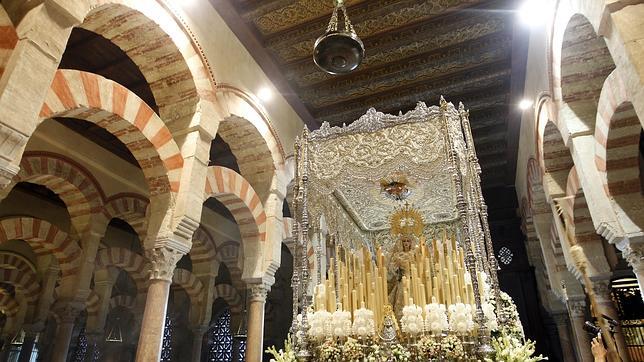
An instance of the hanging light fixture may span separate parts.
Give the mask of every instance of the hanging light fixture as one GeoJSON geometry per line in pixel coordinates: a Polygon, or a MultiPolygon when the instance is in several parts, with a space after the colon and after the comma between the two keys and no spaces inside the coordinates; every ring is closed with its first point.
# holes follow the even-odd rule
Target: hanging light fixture
{"type": "Polygon", "coordinates": [[[316,41],[314,47],[314,63],[325,72],[336,75],[349,73],[357,68],[363,60],[365,53],[364,45],[356,33],[348,17],[346,8],[344,4],[344,0],[334,0],[335,5],[330,22],[324,35],[320,36],[316,41]],[[340,11],[343,16],[343,22],[344,28],[340,27],[340,11]]]}
{"type": "Polygon", "coordinates": [[[106,342],[114,342],[119,343],[123,342],[122,331],[120,325],[120,318],[117,317],[115,322],[113,323],[112,327],[107,335],[106,339],[106,342]]]}

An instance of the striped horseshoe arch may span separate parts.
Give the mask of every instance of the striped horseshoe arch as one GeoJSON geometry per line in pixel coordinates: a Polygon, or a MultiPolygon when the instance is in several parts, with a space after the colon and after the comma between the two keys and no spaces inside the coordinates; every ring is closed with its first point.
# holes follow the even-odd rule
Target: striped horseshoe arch
{"type": "Polygon", "coordinates": [[[25,217],[17,217],[0,220],[0,243],[10,240],[18,239],[23,240],[29,244],[37,255],[53,254],[59,264],[63,277],[74,275],[78,270],[80,266],[80,262],[81,250],[77,242],[71,239],[67,234],[48,222],[40,219],[25,217]]]}
{"type": "Polygon", "coordinates": [[[109,198],[104,207],[104,214],[108,220],[115,218],[121,219],[127,222],[135,231],[139,237],[140,241],[143,242],[146,236],[147,230],[147,225],[146,212],[149,202],[146,198],[140,195],[124,195],[120,194],[109,198]]]}
{"type": "Polygon", "coordinates": [[[213,301],[219,298],[223,299],[228,305],[232,313],[240,313],[243,309],[243,300],[241,296],[237,290],[232,285],[228,284],[220,284],[215,287],[215,291],[213,297],[213,301]]]}
{"type": "MultiPolygon", "coordinates": [[[[248,182],[243,177],[233,170],[224,167],[216,166],[211,166],[208,170],[205,188],[204,200],[210,197],[214,197],[224,205],[231,213],[235,219],[238,225],[240,230],[245,257],[257,256],[257,260],[261,262],[261,250],[266,237],[266,215],[259,197],[248,182]]],[[[249,267],[254,269],[253,265],[249,267]]]]}
{"type": "Polygon", "coordinates": [[[117,83],[96,74],[73,70],[57,70],[40,114],[43,119],[58,117],[76,118],[91,122],[113,134],[126,145],[141,167],[147,181],[151,196],[161,195],[179,190],[181,169],[183,165],[183,159],[170,131],[149,106],[135,94],[117,83]]]}
{"type": "Polygon", "coordinates": [[[64,156],[47,152],[26,152],[21,160],[19,172],[14,179],[14,183],[23,181],[38,184],[48,188],[59,196],[65,204],[70,215],[72,224],[79,234],[83,233],[90,225],[92,215],[100,213],[103,208],[104,193],[99,184],[89,171],[74,161],[64,156]]]}
{"type": "Polygon", "coordinates": [[[190,271],[183,269],[175,269],[172,280],[172,283],[184,289],[189,296],[193,306],[197,305],[204,301],[204,289],[203,285],[200,280],[195,277],[190,271]]]}
{"type": "Polygon", "coordinates": [[[146,292],[146,288],[148,277],[148,272],[145,260],[142,256],[124,248],[111,247],[100,250],[97,254],[96,261],[96,269],[114,267],[119,268],[127,272],[133,280],[137,288],[137,293],[142,293],[146,292]]]}

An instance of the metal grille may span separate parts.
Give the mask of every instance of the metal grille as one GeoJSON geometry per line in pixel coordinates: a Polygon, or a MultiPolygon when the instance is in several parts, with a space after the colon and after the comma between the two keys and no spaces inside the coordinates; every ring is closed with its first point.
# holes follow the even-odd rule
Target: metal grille
{"type": "Polygon", "coordinates": [[[75,352],[73,361],[78,362],[84,362],[86,358],[88,346],[88,343],[84,328],[82,328],[80,332],[78,337],[76,350],[75,352]]]}
{"type": "Polygon", "coordinates": [[[166,318],[164,330],[164,335],[160,360],[160,362],[170,362],[172,358],[172,348],[173,326],[172,321],[167,315],[166,318]]]}
{"type": "Polygon", "coordinates": [[[208,360],[214,362],[232,362],[233,358],[233,339],[230,326],[231,324],[231,319],[230,312],[227,308],[218,318],[215,324],[210,331],[210,338],[212,342],[208,360]]]}
{"type": "Polygon", "coordinates": [[[644,361],[644,305],[636,278],[622,278],[612,281],[612,299],[618,311],[622,326],[621,330],[624,336],[629,354],[632,361],[644,361]]]}

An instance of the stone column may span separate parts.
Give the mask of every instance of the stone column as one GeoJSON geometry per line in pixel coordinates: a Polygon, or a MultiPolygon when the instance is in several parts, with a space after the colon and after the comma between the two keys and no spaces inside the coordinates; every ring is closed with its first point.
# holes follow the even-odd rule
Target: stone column
{"type": "Polygon", "coordinates": [[[136,361],[140,362],[159,361],[161,353],[169,292],[173,274],[176,264],[183,254],[177,250],[164,246],[160,247],[156,247],[148,252],[148,258],[151,265],[151,271],[145,308],[143,315],[136,356],[136,361]]]}
{"type": "Polygon", "coordinates": [[[632,268],[638,282],[641,296],[644,301],[644,245],[629,245],[624,249],[623,254],[622,254],[624,258],[632,268]]]}
{"type": "Polygon", "coordinates": [[[29,362],[31,359],[31,357],[35,343],[35,340],[38,333],[30,331],[25,331],[25,335],[23,341],[18,360],[18,362],[29,362]]]}
{"type": "Polygon", "coordinates": [[[204,333],[208,330],[208,326],[199,326],[192,329],[193,335],[192,359],[193,362],[201,362],[201,356],[203,345],[203,339],[204,333]]]}
{"type": "Polygon", "coordinates": [[[574,339],[574,344],[578,361],[586,362],[590,362],[594,361],[591,351],[590,344],[590,339],[588,333],[583,328],[585,321],[585,315],[586,303],[582,296],[577,299],[573,299],[569,298],[567,302],[567,306],[574,339]]]}
{"type": "MultiPolygon", "coordinates": [[[[597,310],[595,316],[599,319],[604,319],[604,315],[618,322],[619,322],[619,316],[612,299],[611,292],[610,279],[606,277],[600,278],[591,278],[592,286],[595,297],[595,302],[597,310]]],[[[609,349],[607,357],[609,361],[618,360],[616,354],[618,354],[622,362],[629,362],[630,358],[625,340],[619,325],[615,329],[616,333],[613,335],[617,350],[609,349]]],[[[608,325],[608,321],[603,321],[602,327],[604,338],[610,338],[610,332],[606,331],[604,325],[608,325]]]]}
{"type": "Polygon", "coordinates": [[[564,362],[575,362],[575,354],[573,345],[571,339],[571,333],[569,327],[569,316],[565,313],[552,314],[556,325],[562,351],[564,362]]]}
{"type": "Polygon", "coordinates": [[[263,355],[264,314],[265,304],[269,287],[263,284],[255,284],[249,286],[249,295],[247,321],[248,330],[247,334],[246,355],[246,362],[261,362],[263,355]]]}
{"type": "Polygon", "coordinates": [[[51,362],[66,362],[69,347],[76,318],[84,306],[69,302],[65,302],[55,307],[55,313],[57,317],[57,324],[56,337],[53,348],[51,362]]]}

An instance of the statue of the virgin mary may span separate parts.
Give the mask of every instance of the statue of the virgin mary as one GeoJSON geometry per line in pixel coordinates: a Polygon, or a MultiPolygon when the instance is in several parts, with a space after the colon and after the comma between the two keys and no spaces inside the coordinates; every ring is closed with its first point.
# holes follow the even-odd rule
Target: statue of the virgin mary
{"type": "Polygon", "coordinates": [[[399,320],[402,316],[402,310],[405,304],[402,284],[403,276],[410,277],[410,265],[413,261],[415,248],[419,239],[422,235],[424,227],[422,217],[418,211],[406,204],[393,213],[390,220],[391,224],[391,233],[397,240],[390,254],[389,261],[390,268],[388,278],[389,292],[389,301],[395,314],[399,320]]]}

